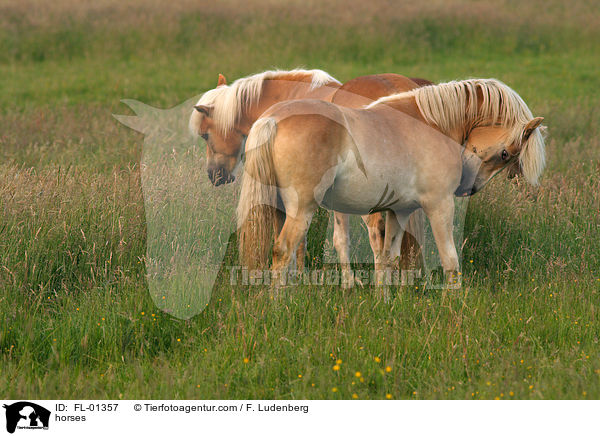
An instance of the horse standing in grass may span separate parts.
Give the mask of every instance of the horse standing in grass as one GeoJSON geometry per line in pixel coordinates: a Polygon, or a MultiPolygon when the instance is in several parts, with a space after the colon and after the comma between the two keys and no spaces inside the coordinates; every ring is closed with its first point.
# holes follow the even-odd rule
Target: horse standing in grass
{"type": "MultiPolygon", "coordinates": [[[[290,71],[268,71],[241,79],[228,86],[223,75],[219,75],[217,87],[207,92],[201,97],[190,118],[190,129],[194,134],[202,136],[207,144],[207,169],[210,180],[216,186],[233,181],[240,164],[245,140],[252,125],[267,108],[282,101],[310,98],[320,99],[351,107],[359,107],[369,103],[382,96],[410,90],[418,86],[415,80],[422,84],[431,83],[423,79],[409,79],[401,75],[387,74],[360,77],[352,80],[340,87],[340,83],[326,73],[320,70],[294,70],[290,71]]],[[[349,249],[348,216],[336,213],[334,224],[334,244],[339,254],[346,285],[352,283],[350,266],[349,249]]],[[[379,212],[369,219],[365,218],[369,231],[371,245],[377,263],[382,248],[380,227],[383,220],[379,212]]],[[[299,269],[303,269],[306,242],[299,243],[297,257],[299,269]]],[[[277,214],[276,228],[280,230],[286,215],[280,210],[277,214]]]]}
{"type": "MultiPolygon", "coordinates": [[[[348,81],[336,91],[331,100],[333,104],[353,108],[361,108],[382,97],[412,90],[420,86],[433,85],[429,80],[418,78],[409,78],[396,74],[376,74],[378,75],[362,76],[348,81]]],[[[421,248],[423,241],[423,227],[424,217],[421,210],[416,210],[409,218],[402,240],[400,254],[400,269],[420,268],[421,248]]],[[[333,242],[340,259],[344,283],[352,283],[352,272],[350,267],[349,244],[349,215],[339,212],[335,212],[333,242]]],[[[385,221],[382,212],[376,212],[369,215],[363,215],[362,218],[368,228],[369,241],[374,255],[375,265],[380,264],[384,248],[385,228],[385,221]]]]}
{"type": "Polygon", "coordinates": [[[459,267],[452,231],[455,195],[467,196],[476,193],[498,172],[518,160],[523,175],[531,184],[536,184],[545,166],[544,140],[538,128],[543,119],[533,117],[528,107],[515,91],[495,79],[472,79],[417,88],[411,91],[381,98],[364,109],[353,109],[318,100],[302,100],[279,103],[269,109],[252,127],[246,146],[246,161],[238,212],[240,253],[243,263],[251,267],[264,267],[267,263],[272,227],[275,217],[272,206],[280,199],[286,211],[285,223],[273,246],[273,273],[276,278],[286,271],[296,248],[305,235],[313,215],[319,206],[347,214],[363,215],[385,210],[392,213],[386,223],[384,246],[379,270],[390,268],[393,253],[399,251],[399,237],[411,213],[421,207],[430,221],[443,268],[449,278],[456,278],[459,267]]]}

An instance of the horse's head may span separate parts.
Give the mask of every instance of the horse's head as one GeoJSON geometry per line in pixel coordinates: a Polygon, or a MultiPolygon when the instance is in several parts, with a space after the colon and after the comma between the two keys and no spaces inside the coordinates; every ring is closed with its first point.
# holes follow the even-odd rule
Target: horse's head
{"type": "MultiPolygon", "coordinates": [[[[190,119],[190,127],[193,133],[201,137],[205,140],[207,148],[207,167],[208,177],[215,186],[231,182],[235,180],[235,172],[239,164],[246,135],[235,126],[224,132],[218,125],[214,118],[214,105],[209,103],[202,105],[202,100],[194,107],[194,111],[190,119]]],[[[219,90],[226,86],[226,81],[224,76],[220,74],[218,81],[217,87],[206,94],[219,90]]]]}
{"type": "Polygon", "coordinates": [[[539,130],[543,117],[538,117],[531,120],[516,132],[514,127],[510,128],[498,126],[488,126],[476,127],[470,132],[465,144],[466,149],[476,155],[481,160],[470,195],[478,192],[493,177],[507,166],[512,175],[523,174],[530,183],[535,185],[544,167],[544,147],[543,138],[539,130]]]}
{"type": "MultiPolygon", "coordinates": [[[[507,176],[509,179],[513,179],[516,177],[523,175],[523,171],[520,164],[519,160],[515,158],[514,162],[507,165],[506,170],[507,176]]],[[[541,124],[538,129],[542,134],[544,138],[547,133],[547,126],[541,124]]]]}

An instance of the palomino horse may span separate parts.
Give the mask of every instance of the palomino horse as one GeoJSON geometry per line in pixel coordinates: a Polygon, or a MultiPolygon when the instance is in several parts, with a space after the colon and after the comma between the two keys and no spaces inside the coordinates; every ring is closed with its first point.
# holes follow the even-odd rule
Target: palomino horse
{"type": "MultiPolygon", "coordinates": [[[[361,108],[384,96],[405,92],[421,86],[433,85],[429,80],[418,78],[409,78],[396,74],[378,74],[355,78],[345,83],[336,91],[331,100],[334,104],[352,108],[361,108]]],[[[423,239],[423,216],[421,210],[416,210],[409,218],[402,240],[402,245],[400,253],[400,265],[403,270],[418,266],[420,256],[420,249],[423,239]]],[[[349,244],[349,215],[337,211],[334,215],[334,227],[333,242],[340,259],[343,277],[343,283],[352,283],[352,272],[350,267],[349,244]]],[[[368,228],[369,241],[374,255],[375,265],[380,264],[384,246],[385,228],[385,223],[382,212],[376,212],[369,215],[363,215],[362,218],[368,228]]]]}
{"type": "Polygon", "coordinates": [[[239,244],[242,261],[250,267],[266,267],[274,213],[272,207],[280,198],[286,210],[286,219],[273,247],[273,273],[275,281],[286,271],[296,247],[304,237],[314,213],[319,206],[345,213],[363,215],[384,210],[392,212],[395,219],[387,219],[382,263],[388,268],[399,241],[398,235],[412,212],[422,207],[430,222],[443,268],[450,278],[455,278],[459,268],[458,257],[452,234],[455,195],[471,195],[482,189],[490,179],[508,165],[517,160],[526,179],[535,185],[545,166],[544,140],[538,128],[543,118],[535,118],[520,96],[506,85],[494,79],[471,79],[419,88],[403,93],[381,98],[364,109],[352,109],[317,100],[302,100],[279,103],[269,109],[252,127],[246,145],[245,170],[238,207],[239,244]]]}
{"type": "Polygon", "coordinates": [[[191,115],[189,125],[193,134],[203,136],[207,145],[207,172],[212,183],[216,186],[233,181],[241,160],[244,142],[252,125],[266,109],[281,101],[309,98],[328,100],[342,84],[322,70],[298,70],[287,71],[267,71],[237,80],[228,87],[224,75],[219,75],[217,87],[203,94],[191,115]]]}
{"type": "MultiPolygon", "coordinates": [[[[414,89],[421,84],[432,83],[424,79],[409,79],[403,76],[394,74],[385,74],[359,77],[342,85],[322,70],[293,70],[291,71],[268,71],[237,80],[231,86],[227,86],[224,76],[220,75],[216,88],[205,93],[200,99],[190,119],[190,129],[194,134],[202,136],[207,144],[207,170],[210,179],[215,186],[233,181],[243,152],[243,145],[252,125],[267,108],[278,102],[306,98],[317,98],[350,107],[361,107],[383,96],[414,89]]],[[[339,255],[346,284],[352,284],[349,254],[348,216],[337,212],[334,223],[334,244],[339,255]]],[[[372,218],[363,217],[369,229],[370,242],[377,263],[382,249],[383,221],[381,213],[375,213],[372,218]]],[[[305,243],[301,243],[298,250],[298,267],[303,269],[305,243]]],[[[283,213],[278,213],[278,228],[282,227],[284,217],[283,213]]],[[[407,233],[405,238],[411,237],[407,233]]]]}

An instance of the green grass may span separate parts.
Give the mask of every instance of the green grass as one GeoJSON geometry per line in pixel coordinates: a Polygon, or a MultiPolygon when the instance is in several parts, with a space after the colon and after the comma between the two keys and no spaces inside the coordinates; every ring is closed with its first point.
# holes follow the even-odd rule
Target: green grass
{"type": "Polygon", "coordinates": [[[375,1],[365,11],[357,2],[354,14],[334,14],[335,8],[307,11],[294,1],[285,7],[258,2],[252,10],[242,10],[235,1],[186,7],[133,4],[127,7],[104,0],[91,9],[62,0],[38,16],[20,3],[9,4],[0,20],[0,381],[0,396],[11,398],[353,398],[410,398],[471,399],[600,398],[600,319],[600,213],[599,50],[597,26],[584,1],[565,8],[561,2],[449,3],[444,10],[402,5],[394,9],[375,1]],[[226,267],[205,311],[187,321],[176,319],[158,309],[150,296],[143,263],[147,234],[139,168],[143,137],[118,124],[110,114],[129,112],[119,99],[134,98],[159,107],[172,107],[215,85],[218,72],[232,79],[276,66],[322,68],[343,81],[366,73],[393,72],[439,81],[469,77],[497,77],[521,94],[535,114],[547,118],[549,167],[538,189],[498,177],[470,202],[466,223],[462,290],[447,292],[399,288],[389,304],[379,301],[373,288],[295,287],[275,302],[264,289],[228,285],[226,267]]]}

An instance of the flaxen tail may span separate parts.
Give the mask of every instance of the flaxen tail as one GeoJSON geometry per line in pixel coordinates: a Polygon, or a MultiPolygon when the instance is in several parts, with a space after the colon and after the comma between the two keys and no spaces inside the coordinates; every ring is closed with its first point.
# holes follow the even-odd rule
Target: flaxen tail
{"type": "Polygon", "coordinates": [[[272,154],[273,144],[277,129],[276,121],[272,118],[263,118],[254,123],[246,142],[246,146],[244,171],[237,213],[239,252],[242,265],[252,269],[266,269],[270,250],[273,240],[273,228],[275,221],[277,198],[276,178],[273,166],[272,154]]]}

